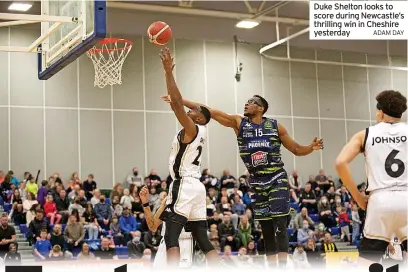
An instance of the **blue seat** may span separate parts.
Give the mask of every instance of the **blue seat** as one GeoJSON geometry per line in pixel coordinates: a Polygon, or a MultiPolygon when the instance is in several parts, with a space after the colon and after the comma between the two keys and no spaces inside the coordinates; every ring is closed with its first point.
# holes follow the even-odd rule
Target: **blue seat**
{"type": "Polygon", "coordinates": [[[20,230],[23,234],[27,234],[29,232],[29,228],[24,224],[20,224],[20,230]]]}
{"type": "Polygon", "coordinates": [[[290,203],[290,207],[294,209],[298,212],[300,211],[300,208],[298,203],[290,203]]]}
{"type": "Polygon", "coordinates": [[[128,257],[128,248],[126,247],[117,247],[116,246],[115,251],[119,258],[124,257],[128,257]]]}
{"type": "Polygon", "coordinates": [[[317,223],[320,222],[320,218],[319,214],[311,214],[309,215],[313,222],[317,223]]]}
{"type": "Polygon", "coordinates": [[[5,212],[9,213],[11,211],[12,205],[8,203],[4,203],[3,208],[5,212]]]}
{"type": "Polygon", "coordinates": [[[293,235],[294,230],[291,228],[287,228],[287,232],[289,236],[289,237],[293,235]]]}
{"type": "Polygon", "coordinates": [[[109,205],[111,204],[111,199],[109,198],[105,198],[105,203],[109,205]]]}
{"type": "Polygon", "coordinates": [[[338,227],[334,227],[332,228],[331,229],[331,235],[339,235],[340,233],[340,228],[338,227]]]}

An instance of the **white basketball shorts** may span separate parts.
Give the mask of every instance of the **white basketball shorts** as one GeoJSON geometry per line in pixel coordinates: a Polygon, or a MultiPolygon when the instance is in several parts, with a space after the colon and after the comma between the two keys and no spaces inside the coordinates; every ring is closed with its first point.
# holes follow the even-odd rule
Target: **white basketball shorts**
{"type": "MultiPolygon", "coordinates": [[[[179,239],[180,253],[180,260],[179,267],[183,268],[187,268],[192,266],[193,260],[194,247],[193,240],[192,238],[186,238],[182,239],[179,239]]],[[[166,268],[167,266],[167,256],[166,245],[163,237],[160,244],[154,260],[153,267],[154,268],[166,268]]]]}
{"type": "Polygon", "coordinates": [[[408,230],[407,225],[408,199],[408,191],[386,191],[382,190],[380,191],[376,191],[371,194],[368,201],[367,212],[365,224],[363,232],[365,237],[369,239],[382,240],[388,242],[392,240],[396,237],[401,241],[407,240],[407,234],[408,230]]]}
{"type": "Polygon", "coordinates": [[[199,179],[190,177],[184,177],[180,180],[175,180],[170,184],[168,197],[167,200],[167,206],[161,217],[162,221],[172,220],[184,225],[189,221],[201,221],[206,220],[206,193],[205,186],[201,183],[199,179]]]}

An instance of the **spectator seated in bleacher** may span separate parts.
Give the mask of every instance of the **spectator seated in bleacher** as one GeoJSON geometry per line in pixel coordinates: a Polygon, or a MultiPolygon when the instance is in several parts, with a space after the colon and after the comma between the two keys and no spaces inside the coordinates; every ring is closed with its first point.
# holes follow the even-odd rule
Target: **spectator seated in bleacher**
{"type": "Polygon", "coordinates": [[[85,210],[85,208],[81,205],[81,201],[79,196],[76,196],[72,204],[71,203],[68,209],[70,215],[71,213],[72,215],[73,210],[76,210],[78,213],[80,217],[82,217],[85,210]]]}
{"type": "Polygon", "coordinates": [[[147,248],[151,250],[151,253],[154,258],[156,254],[162,238],[159,231],[157,231],[153,232],[149,230],[148,232],[144,234],[144,243],[146,247],[147,248]]]}
{"type": "Polygon", "coordinates": [[[311,230],[309,226],[309,222],[306,220],[304,220],[302,226],[302,228],[299,228],[297,231],[297,241],[299,245],[306,245],[306,244],[308,240],[313,238],[314,237],[314,233],[313,230],[311,230]]]}
{"type": "Polygon", "coordinates": [[[58,211],[58,213],[62,216],[61,221],[61,223],[66,223],[68,219],[70,211],[69,213],[69,211],[70,201],[66,194],[67,194],[65,190],[61,190],[59,193],[58,197],[55,199],[56,207],[58,211]]]}
{"type": "Polygon", "coordinates": [[[47,239],[48,233],[46,229],[42,229],[40,232],[40,237],[36,241],[33,252],[37,260],[41,260],[42,261],[46,260],[49,256],[50,252],[51,252],[52,248],[51,242],[47,239]]]}
{"type": "Polygon", "coordinates": [[[64,258],[64,254],[60,246],[58,245],[54,245],[52,248],[52,249],[49,254],[49,260],[52,261],[56,261],[63,260],[64,258]]]}
{"type": "Polygon", "coordinates": [[[321,221],[325,226],[330,228],[331,227],[333,226],[333,222],[332,215],[331,205],[328,200],[326,196],[323,196],[318,203],[317,209],[318,209],[320,223],[321,221]]]}
{"type": "Polygon", "coordinates": [[[301,209],[301,212],[296,215],[294,221],[294,227],[296,230],[299,229],[303,228],[303,222],[306,220],[308,222],[309,226],[313,226],[314,224],[313,220],[312,220],[308,214],[308,211],[305,207],[301,209]]]}
{"type": "Polygon", "coordinates": [[[77,248],[81,248],[85,235],[85,230],[83,226],[79,221],[79,214],[74,209],[73,211],[69,218],[68,223],[65,228],[64,233],[65,245],[66,249],[72,253],[74,253],[74,251],[73,250],[77,248]]]}
{"type": "Polygon", "coordinates": [[[323,223],[319,223],[319,224],[315,232],[314,233],[314,240],[319,243],[323,242],[325,238],[326,230],[326,228],[323,223]]]}
{"type": "Polygon", "coordinates": [[[93,253],[91,252],[87,243],[83,243],[82,246],[80,253],[77,255],[77,259],[80,260],[88,260],[95,259],[95,257],[93,253]]]}
{"type": "Polygon", "coordinates": [[[4,262],[6,266],[17,266],[21,265],[22,259],[21,260],[21,255],[18,251],[18,246],[16,243],[12,243],[10,244],[9,245],[9,251],[5,254],[4,258],[4,262]]]}
{"type": "Polygon", "coordinates": [[[132,240],[133,236],[133,234],[137,229],[137,224],[136,220],[134,216],[130,214],[130,211],[127,207],[123,209],[123,213],[119,220],[121,231],[124,237],[124,242],[126,243],[131,240],[132,240]]]}
{"type": "Polygon", "coordinates": [[[292,258],[294,265],[295,268],[308,268],[310,267],[310,263],[309,265],[307,254],[304,249],[304,245],[302,244],[298,244],[293,253],[293,258],[292,258]]]}
{"type": "Polygon", "coordinates": [[[31,192],[27,192],[27,196],[26,200],[23,201],[23,208],[25,212],[29,211],[33,205],[38,204],[39,204],[37,200],[36,201],[36,196],[32,193],[31,192]]]}
{"type": "Polygon", "coordinates": [[[252,231],[251,225],[250,224],[246,215],[244,215],[240,217],[240,222],[238,228],[238,233],[237,235],[240,240],[242,246],[246,248],[249,242],[253,240],[252,231]]]}
{"type": "Polygon", "coordinates": [[[305,252],[307,253],[308,261],[313,267],[317,267],[323,264],[321,255],[321,251],[313,239],[309,239],[307,242],[306,246],[304,248],[305,252]]]}
{"type": "Polygon", "coordinates": [[[29,231],[27,235],[27,239],[31,245],[34,245],[36,241],[40,239],[41,230],[46,230],[48,234],[49,233],[51,229],[49,224],[45,217],[44,216],[44,211],[38,208],[35,212],[35,216],[29,225],[29,231]]]}
{"type": "Polygon", "coordinates": [[[92,204],[87,204],[87,206],[84,213],[83,214],[83,224],[86,231],[88,235],[88,239],[94,240],[98,239],[99,233],[99,224],[98,224],[95,212],[94,212],[92,204]]]}
{"type": "Polygon", "coordinates": [[[338,250],[336,244],[332,241],[332,237],[330,233],[326,232],[324,240],[321,246],[321,251],[325,259],[325,254],[332,252],[338,252],[338,250]]]}
{"type": "Polygon", "coordinates": [[[220,237],[220,245],[222,250],[226,245],[227,245],[233,249],[234,251],[238,250],[240,243],[239,239],[236,236],[236,230],[232,224],[229,214],[225,214],[223,217],[223,221],[218,227],[218,233],[220,237]]]}
{"type": "Polygon", "coordinates": [[[94,210],[97,217],[98,222],[101,227],[105,229],[108,229],[112,216],[111,208],[109,204],[105,202],[105,196],[101,196],[100,198],[100,202],[95,205],[94,210]]]}
{"type": "Polygon", "coordinates": [[[110,240],[107,238],[105,237],[101,239],[101,243],[100,247],[96,250],[94,252],[95,257],[98,259],[118,259],[118,257],[116,253],[114,248],[110,247],[110,240]]]}
{"type": "Polygon", "coordinates": [[[120,225],[118,217],[114,216],[112,217],[112,221],[110,224],[110,233],[112,236],[116,245],[125,245],[124,239],[120,225]]]}
{"type": "Polygon", "coordinates": [[[50,225],[59,224],[62,218],[62,215],[58,213],[58,211],[56,207],[56,203],[55,203],[52,195],[50,194],[46,196],[46,201],[44,204],[44,211],[47,218],[49,218],[50,225]]]}
{"type": "Polygon", "coordinates": [[[305,188],[301,191],[299,195],[299,199],[300,207],[303,208],[307,208],[308,211],[313,211],[313,212],[317,210],[316,197],[315,193],[312,189],[312,187],[311,183],[307,183],[305,186],[305,188]]]}
{"type": "Polygon", "coordinates": [[[146,246],[141,240],[141,232],[139,231],[135,231],[137,232],[134,232],[132,240],[127,243],[128,252],[129,258],[134,259],[140,259],[143,257],[143,253],[146,248],[146,246]]]}

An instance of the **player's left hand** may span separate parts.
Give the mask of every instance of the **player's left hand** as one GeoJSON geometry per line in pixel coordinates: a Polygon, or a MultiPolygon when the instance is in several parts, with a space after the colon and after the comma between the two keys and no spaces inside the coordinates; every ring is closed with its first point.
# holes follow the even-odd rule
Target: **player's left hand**
{"type": "Polygon", "coordinates": [[[172,72],[175,65],[173,62],[173,58],[171,55],[169,48],[165,47],[167,48],[161,50],[160,55],[160,56],[165,72],[169,73],[172,72]]]}
{"type": "Polygon", "coordinates": [[[324,148],[323,139],[319,139],[318,137],[315,137],[312,143],[313,150],[319,150],[324,148]]]}

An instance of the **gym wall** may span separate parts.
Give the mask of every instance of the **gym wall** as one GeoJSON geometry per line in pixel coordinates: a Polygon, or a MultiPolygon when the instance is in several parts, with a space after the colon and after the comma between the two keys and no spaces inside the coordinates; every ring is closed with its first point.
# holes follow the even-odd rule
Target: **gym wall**
{"type": "MultiPolygon", "coordinates": [[[[158,98],[166,92],[163,73],[158,55],[159,48],[150,44],[146,38],[131,36],[120,36],[134,41],[134,45],[123,67],[123,85],[100,89],[93,86],[94,69],[90,60],[84,55],[48,81],[38,81],[37,76],[37,58],[35,54],[0,52],[0,169],[5,170],[11,169],[20,176],[24,171],[34,172],[41,168],[43,178],[58,170],[65,179],[74,171],[79,171],[82,178],[92,172],[100,188],[111,188],[115,182],[122,182],[133,166],[138,166],[142,174],[155,167],[162,178],[168,175],[168,157],[173,137],[180,127],[169,106],[158,98]]],[[[234,78],[236,63],[233,43],[227,42],[176,39],[169,45],[175,55],[177,81],[180,89],[185,97],[231,113],[243,114],[244,102],[254,94],[262,95],[269,101],[270,107],[267,116],[276,118],[284,125],[295,140],[302,144],[310,144],[314,136],[321,136],[325,141],[325,149],[306,157],[295,157],[284,150],[283,157],[288,172],[296,168],[306,181],[309,174],[315,174],[323,167],[329,175],[337,176],[333,166],[335,158],[343,146],[353,134],[375,123],[375,95],[385,89],[391,88],[407,92],[407,71],[358,67],[358,64],[373,64],[385,66],[407,66],[406,59],[402,57],[392,57],[390,64],[386,56],[370,55],[359,53],[290,48],[291,57],[312,61],[316,59],[331,62],[355,63],[355,67],[349,66],[293,62],[261,58],[258,52],[260,46],[242,44],[238,45],[238,60],[243,63],[241,82],[236,82],[234,78]]],[[[237,176],[245,170],[239,157],[234,132],[212,121],[209,125],[209,137],[202,159],[203,168],[210,168],[215,175],[220,176],[222,170],[227,168],[237,176]]],[[[0,45],[12,45],[27,46],[39,35],[35,30],[12,28],[0,28],[0,45]]],[[[352,167],[356,180],[361,183],[365,178],[363,158],[359,157],[352,167]]],[[[278,57],[287,58],[285,46],[271,50],[268,54],[278,57]]]]}

